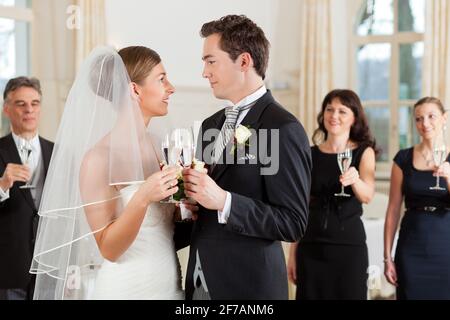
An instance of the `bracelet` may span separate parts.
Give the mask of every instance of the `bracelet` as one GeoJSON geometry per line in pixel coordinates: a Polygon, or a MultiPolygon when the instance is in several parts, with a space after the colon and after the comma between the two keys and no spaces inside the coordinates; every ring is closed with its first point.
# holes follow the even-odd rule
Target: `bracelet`
{"type": "Polygon", "coordinates": [[[393,262],[393,259],[391,258],[386,259],[388,258],[386,258],[384,259],[383,260],[384,263],[389,262],[393,262]]]}

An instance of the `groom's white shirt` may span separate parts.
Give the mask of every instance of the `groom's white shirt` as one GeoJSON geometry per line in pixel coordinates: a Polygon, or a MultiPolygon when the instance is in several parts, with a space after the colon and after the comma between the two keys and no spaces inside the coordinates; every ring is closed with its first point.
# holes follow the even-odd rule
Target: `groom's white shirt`
{"type": "MultiPolygon", "coordinates": [[[[231,101],[227,101],[227,106],[233,106],[233,108],[239,108],[237,107],[251,104],[261,98],[268,91],[264,84],[260,89],[251,94],[240,101],[235,105],[231,101]]],[[[224,207],[222,211],[218,210],[218,220],[220,224],[226,224],[230,214],[232,197],[230,192],[226,192],[226,199],[224,207]]],[[[251,108],[240,113],[235,126],[237,128],[243,120],[251,108]]]]}

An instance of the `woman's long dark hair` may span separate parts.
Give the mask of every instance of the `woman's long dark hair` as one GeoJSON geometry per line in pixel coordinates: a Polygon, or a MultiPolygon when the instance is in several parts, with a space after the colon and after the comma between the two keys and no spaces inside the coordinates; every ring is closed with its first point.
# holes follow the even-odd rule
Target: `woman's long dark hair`
{"type": "Polygon", "coordinates": [[[331,104],[334,99],[338,99],[341,104],[351,109],[355,117],[355,121],[350,130],[350,140],[358,144],[358,146],[367,146],[372,147],[378,156],[380,150],[376,147],[376,141],[372,134],[368,125],[367,117],[366,116],[360,100],[357,94],[351,90],[345,89],[336,89],[327,94],[322,103],[321,111],[317,118],[318,127],[314,132],[312,140],[316,146],[327,139],[328,133],[324,125],[324,113],[327,105],[331,104]]]}

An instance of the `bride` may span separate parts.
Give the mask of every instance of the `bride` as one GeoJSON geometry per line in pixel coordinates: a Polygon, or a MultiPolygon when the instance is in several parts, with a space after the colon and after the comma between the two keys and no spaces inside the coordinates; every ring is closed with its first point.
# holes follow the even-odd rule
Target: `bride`
{"type": "Polygon", "coordinates": [[[181,274],[173,240],[174,230],[174,206],[169,204],[160,204],[161,200],[177,192],[176,168],[160,170],[155,140],[150,133],[152,118],[166,115],[170,96],[175,90],[168,80],[159,55],[151,49],[143,47],[129,47],[116,52],[113,48],[102,47],[94,50],[87,59],[81,69],[70,92],[58,132],[41,204],[38,234],[31,271],[37,275],[34,299],[184,299],[181,287],[181,274]]]}

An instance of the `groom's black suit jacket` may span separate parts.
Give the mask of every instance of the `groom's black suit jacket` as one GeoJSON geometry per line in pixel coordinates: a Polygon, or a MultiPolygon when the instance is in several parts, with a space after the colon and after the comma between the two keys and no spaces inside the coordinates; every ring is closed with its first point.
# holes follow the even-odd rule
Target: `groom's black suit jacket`
{"type": "MultiPolygon", "coordinates": [[[[31,264],[35,240],[38,224],[38,215],[29,189],[20,189],[19,186],[23,185],[23,182],[16,182],[10,190],[10,198],[0,203],[0,288],[5,289],[19,288],[26,290],[30,289],[32,276],[29,272],[31,264]]],[[[22,164],[16,145],[11,134],[0,139],[0,175],[2,177],[8,163],[22,164]]],[[[52,153],[53,147],[53,143],[40,137],[40,142],[45,174],[46,175],[52,153]]]]}
{"type": "MultiPolygon", "coordinates": [[[[221,188],[231,193],[232,198],[230,215],[226,224],[219,224],[217,212],[200,207],[198,220],[193,225],[189,260],[186,278],[186,297],[191,300],[193,292],[193,276],[197,249],[211,299],[288,299],[288,284],[284,253],[280,241],[294,242],[300,239],[304,234],[307,222],[312,166],[309,142],[303,127],[296,118],[277,103],[268,91],[248,112],[241,124],[255,130],[266,129],[279,129],[279,171],[274,175],[261,175],[260,170],[264,165],[258,160],[258,164],[217,164],[209,174],[221,188]]],[[[220,130],[225,120],[224,109],[202,122],[202,132],[212,128],[220,130]]],[[[210,141],[200,141],[203,151],[210,141]]],[[[269,151],[273,141],[269,140],[266,145],[269,151]]]]}

